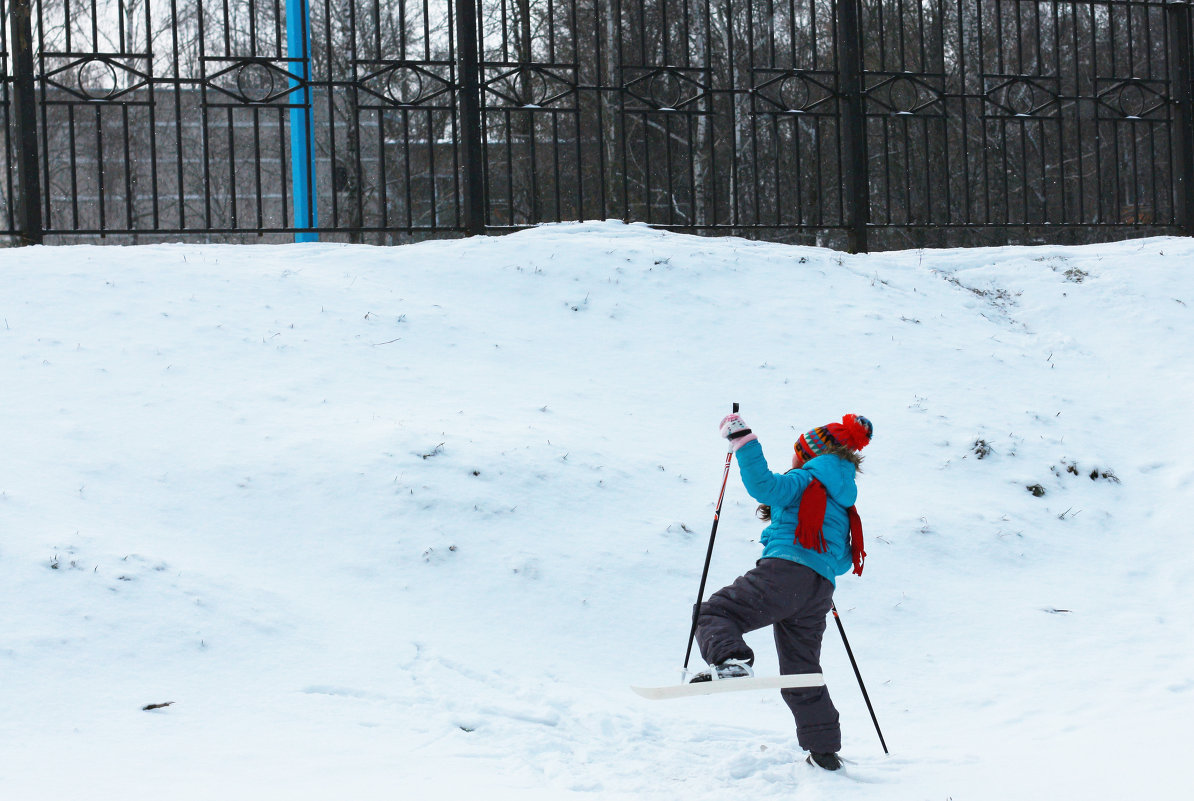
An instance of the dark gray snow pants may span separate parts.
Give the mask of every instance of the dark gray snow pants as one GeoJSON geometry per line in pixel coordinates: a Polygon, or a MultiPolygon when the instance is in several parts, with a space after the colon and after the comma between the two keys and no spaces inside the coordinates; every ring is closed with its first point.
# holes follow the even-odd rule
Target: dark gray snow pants
{"type": "MultiPolygon", "coordinates": [[[[820,648],[834,589],[832,583],[808,567],[785,559],[770,558],[759,560],[755,568],[711,596],[699,609],[697,638],[702,657],[711,665],[733,658],[753,661],[753,651],[744,641],[743,634],[772,624],[781,674],[820,673],[820,648]]],[[[839,751],[841,746],[839,715],[825,686],[813,688],[786,689],[781,692],[795,719],[799,745],[806,750],[821,753],[839,751]]]]}

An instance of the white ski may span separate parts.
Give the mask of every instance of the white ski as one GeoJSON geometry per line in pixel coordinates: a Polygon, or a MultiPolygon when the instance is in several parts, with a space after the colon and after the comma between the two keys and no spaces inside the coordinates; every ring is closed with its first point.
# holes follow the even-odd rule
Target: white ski
{"type": "Polygon", "coordinates": [[[738,691],[822,686],[824,682],[823,674],[818,673],[792,674],[774,676],[762,676],[730,678],[697,683],[690,683],[657,687],[630,687],[637,694],[649,700],[661,700],[701,695],[738,691]]]}

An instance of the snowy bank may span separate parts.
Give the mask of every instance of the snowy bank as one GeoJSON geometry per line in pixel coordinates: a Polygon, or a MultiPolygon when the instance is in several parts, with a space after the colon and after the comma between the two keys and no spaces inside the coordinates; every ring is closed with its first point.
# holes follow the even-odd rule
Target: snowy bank
{"type": "MultiPolygon", "coordinates": [[[[637,224],[553,225],[515,235],[384,248],[343,245],[68,247],[0,251],[0,609],[0,798],[9,799],[555,799],[1083,799],[1184,798],[1194,692],[1191,420],[1194,239],[1164,238],[1094,246],[921,251],[850,256],[826,250],[662,233],[637,224]],[[869,553],[865,577],[842,577],[836,598],[892,754],[884,757],[835,631],[826,632],[824,669],[843,718],[845,775],[823,774],[802,763],[788,711],[775,692],[653,703],[632,696],[627,685],[677,678],[725,454],[715,424],[736,400],[778,470],[801,431],[857,411],[876,423],[859,487],[869,553]]],[[[761,524],[732,474],[709,582],[715,589],[753,565],[761,524]]],[[[776,672],[769,632],[755,633],[761,672],[776,672]]]]}

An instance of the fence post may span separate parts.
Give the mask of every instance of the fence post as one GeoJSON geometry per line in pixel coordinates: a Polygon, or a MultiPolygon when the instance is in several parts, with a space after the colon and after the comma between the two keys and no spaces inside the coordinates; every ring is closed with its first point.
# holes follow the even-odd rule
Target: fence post
{"type": "Polygon", "coordinates": [[[867,229],[870,219],[869,179],[867,157],[866,120],[863,105],[862,63],[857,0],[836,0],[837,16],[836,39],[840,94],[842,99],[840,119],[840,145],[842,149],[842,170],[844,223],[847,230],[847,251],[853,253],[868,252],[867,229]]]}
{"type": "Polygon", "coordinates": [[[1194,76],[1191,71],[1191,60],[1194,56],[1194,43],[1192,43],[1191,18],[1194,7],[1189,1],[1175,2],[1168,4],[1170,40],[1170,76],[1174,99],[1176,103],[1174,133],[1175,173],[1173,182],[1175,221],[1187,235],[1194,236],[1194,76]]]}
{"type": "MultiPolygon", "coordinates": [[[[307,0],[286,0],[288,68],[301,79],[301,83],[294,78],[289,78],[290,94],[287,101],[292,104],[289,114],[290,123],[292,199],[294,215],[294,224],[297,229],[315,229],[318,224],[318,195],[316,189],[313,140],[314,126],[313,99],[310,87],[310,12],[307,0]]],[[[319,234],[312,230],[300,230],[294,234],[294,242],[319,241],[319,234]]]]}
{"type": "Polygon", "coordinates": [[[39,174],[39,147],[36,114],[34,65],[32,41],[30,0],[12,0],[10,15],[14,78],[13,119],[16,130],[14,145],[19,188],[16,200],[17,224],[20,230],[19,242],[23,245],[41,244],[43,240],[42,199],[39,174]]]}
{"type": "Polygon", "coordinates": [[[459,73],[462,150],[462,163],[464,171],[463,203],[464,229],[469,236],[483,234],[485,229],[485,196],[478,48],[477,15],[475,0],[456,0],[457,64],[459,73]]]}

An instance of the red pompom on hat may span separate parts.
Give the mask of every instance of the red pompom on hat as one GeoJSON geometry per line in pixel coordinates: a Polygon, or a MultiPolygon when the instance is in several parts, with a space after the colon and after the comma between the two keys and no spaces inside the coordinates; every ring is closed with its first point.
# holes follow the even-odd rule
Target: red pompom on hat
{"type": "Polygon", "coordinates": [[[834,440],[852,450],[859,451],[869,443],[873,435],[873,425],[868,419],[862,416],[853,414],[846,414],[842,419],[841,423],[828,424],[825,428],[834,440]]]}

